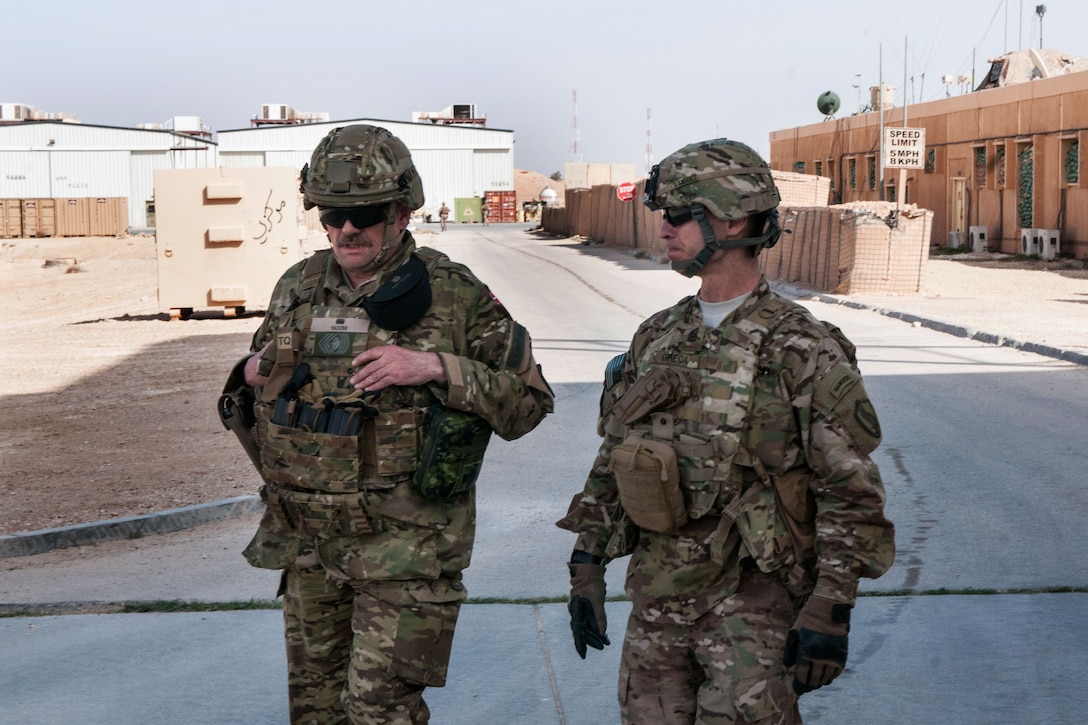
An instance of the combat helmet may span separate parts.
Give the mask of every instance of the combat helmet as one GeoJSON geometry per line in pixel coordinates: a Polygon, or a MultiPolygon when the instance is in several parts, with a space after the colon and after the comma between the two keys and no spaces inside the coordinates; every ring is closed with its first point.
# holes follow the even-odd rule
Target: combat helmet
{"type": "Polygon", "coordinates": [[[361,124],[335,128],[317,145],[308,164],[302,168],[300,186],[304,199],[304,208],[308,210],[316,206],[324,208],[375,206],[398,202],[413,211],[425,204],[422,183],[406,145],[386,129],[369,125],[361,124]]]}
{"type": "Polygon", "coordinates": [[[753,149],[739,142],[721,138],[686,145],[653,167],[646,184],[643,204],[652,210],[661,210],[675,214],[688,213],[699,223],[706,246],[695,259],[674,261],[673,268],[688,276],[693,276],[718,249],[752,246],[754,254],[776,243],[781,232],[777,212],[780,196],[767,164],[753,149]],[[767,222],[761,234],[756,237],[727,241],[717,240],[706,216],[707,212],[719,218],[735,220],[767,212],[767,222]]]}

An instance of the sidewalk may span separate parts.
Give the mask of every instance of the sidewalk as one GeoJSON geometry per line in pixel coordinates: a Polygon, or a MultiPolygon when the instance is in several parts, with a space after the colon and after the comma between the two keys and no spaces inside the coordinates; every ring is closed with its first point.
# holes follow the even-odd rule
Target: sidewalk
{"type": "MultiPolygon", "coordinates": [[[[1077,673],[1088,670],[1088,647],[1081,623],[1088,608],[1088,593],[919,596],[863,596],[854,611],[849,668],[840,683],[802,698],[805,723],[872,725],[876,723],[1077,723],[1088,708],[1088,694],[1076,684],[1077,673]]],[[[30,725],[77,722],[89,725],[206,723],[216,725],[288,722],[281,614],[271,610],[161,614],[81,614],[0,618],[0,722],[30,725]]],[[[257,525],[255,496],[148,516],[0,539],[0,612],[32,604],[92,603],[95,611],[112,611],[109,602],[183,599],[209,602],[268,601],[274,593],[278,574],[246,567],[238,554],[257,525]],[[97,546],[63,551],[52,547],[93,542],[97,546]]],[[[613,646],[579,660],[572,647],[565,603],[467,603],[458,625],[447,687],[426,694],[436,724],[600,725],[619,722],[616,688],[621,638],[630,604],[610,601],[608,611],[613,646]]],[[[798,290],[803,300],[858,306],[956,335],[994,334],[1022,349],[1032,341],[1032,319],[1060,313],[1072,332],[1036,345],[1058,358],[1084,365],[1088,313],[1088,298],[1051,300],[1039,289],[1038,308],[1016,316],[984,304],[951,304],[949,297],[894,298],[817,296],[798,290]]],[[[472,596],[539,600],[537,591],[564,592],[563,566],[537,565],[534,552],[515,536],[506,543],[487,542],[495,561],[478,559],[465,575],[472,596]],[[523,588],[509,574],[510,566],[538,571],[538,586],[523,588]]],[[[622,565],[609,570],[609,593],[622,593],[622,565]]],[[[503,449],[507,458],[487,465],[516,467],[520,449],[515,445],[503,449]]],[[[496,505],[519,512],[517,490],[496,505]]]]}

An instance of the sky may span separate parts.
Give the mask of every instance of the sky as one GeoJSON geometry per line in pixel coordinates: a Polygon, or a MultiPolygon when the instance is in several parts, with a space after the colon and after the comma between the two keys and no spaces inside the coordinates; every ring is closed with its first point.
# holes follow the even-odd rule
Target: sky
{"type": "Polygon", "coordinates": [[[329,112],[331,120],[374,119],[409,122],[413,111],[439,111],[453,104],[473,103],[491,128],[514,131],[515,167],[550,175],[572,160],[576,137],[581,161],[634,164],[637,173],[687,143],[723,136],[743,141],[767,157],[770,132],[823,121],[816,99],[829,89],[841,98],[840,118],[870,103],[869,89],[882,81],[896,87],[896,105],[915,103],[966,92],[965,86],[942,84],[942,75],[983,77],[992,59],[1012,50],[1044,47],[1088,58],[1088,4],[1082,0],[1050,0],[1040,22],[1036,3],[1019,0],[916,0],[892,3],[867,0],[785,0],[757,2],[726,0],[458,0],[325,1],[230,0],[201,4],[136,2],[131,0],[14,0],[4,35],[0,103],[24,103],[49,113],[70,113],[89,124],[126,127],[197,115],[214,131],[247,128],[265,103],[281,103],[303,112],[329,112]]]}

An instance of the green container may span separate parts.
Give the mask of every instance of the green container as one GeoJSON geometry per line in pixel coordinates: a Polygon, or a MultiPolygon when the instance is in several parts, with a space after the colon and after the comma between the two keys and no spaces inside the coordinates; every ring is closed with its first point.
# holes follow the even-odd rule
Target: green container
{"type": "Polygon", "coordinates": [[[463,223],[482,223],[482,197],[472,197],[470,198],[455,198],[453,221],[463,223]]]}

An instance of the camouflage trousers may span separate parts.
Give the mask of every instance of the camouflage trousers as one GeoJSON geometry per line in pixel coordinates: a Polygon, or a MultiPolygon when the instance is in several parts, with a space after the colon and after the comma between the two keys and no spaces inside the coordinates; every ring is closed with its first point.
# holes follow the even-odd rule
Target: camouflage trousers
{"type": "Polygon", "coordinates": [[[296,725],[333,725],[342,723],[376,725],[413,725],[429,722],[429,710],[422,697],[426,686],[444,686],[454,630],[464,589],[444,579],[433,581],[367,581],[346,583],[327,578],[323,567],[285,571],[284,612],[291,722],[296,725]]]}
{"type": "Polygon", "coordinates": [[[629,620],[621,658],[619,693],[622,718],[624,725],[726,725],[794,725],[802,722],[784,660],[786,637],[795,617],[794,603],[777,577],[754,571],[743,572],[737,592],[690,624],[645,621],[633,613],[629,620]]]}

